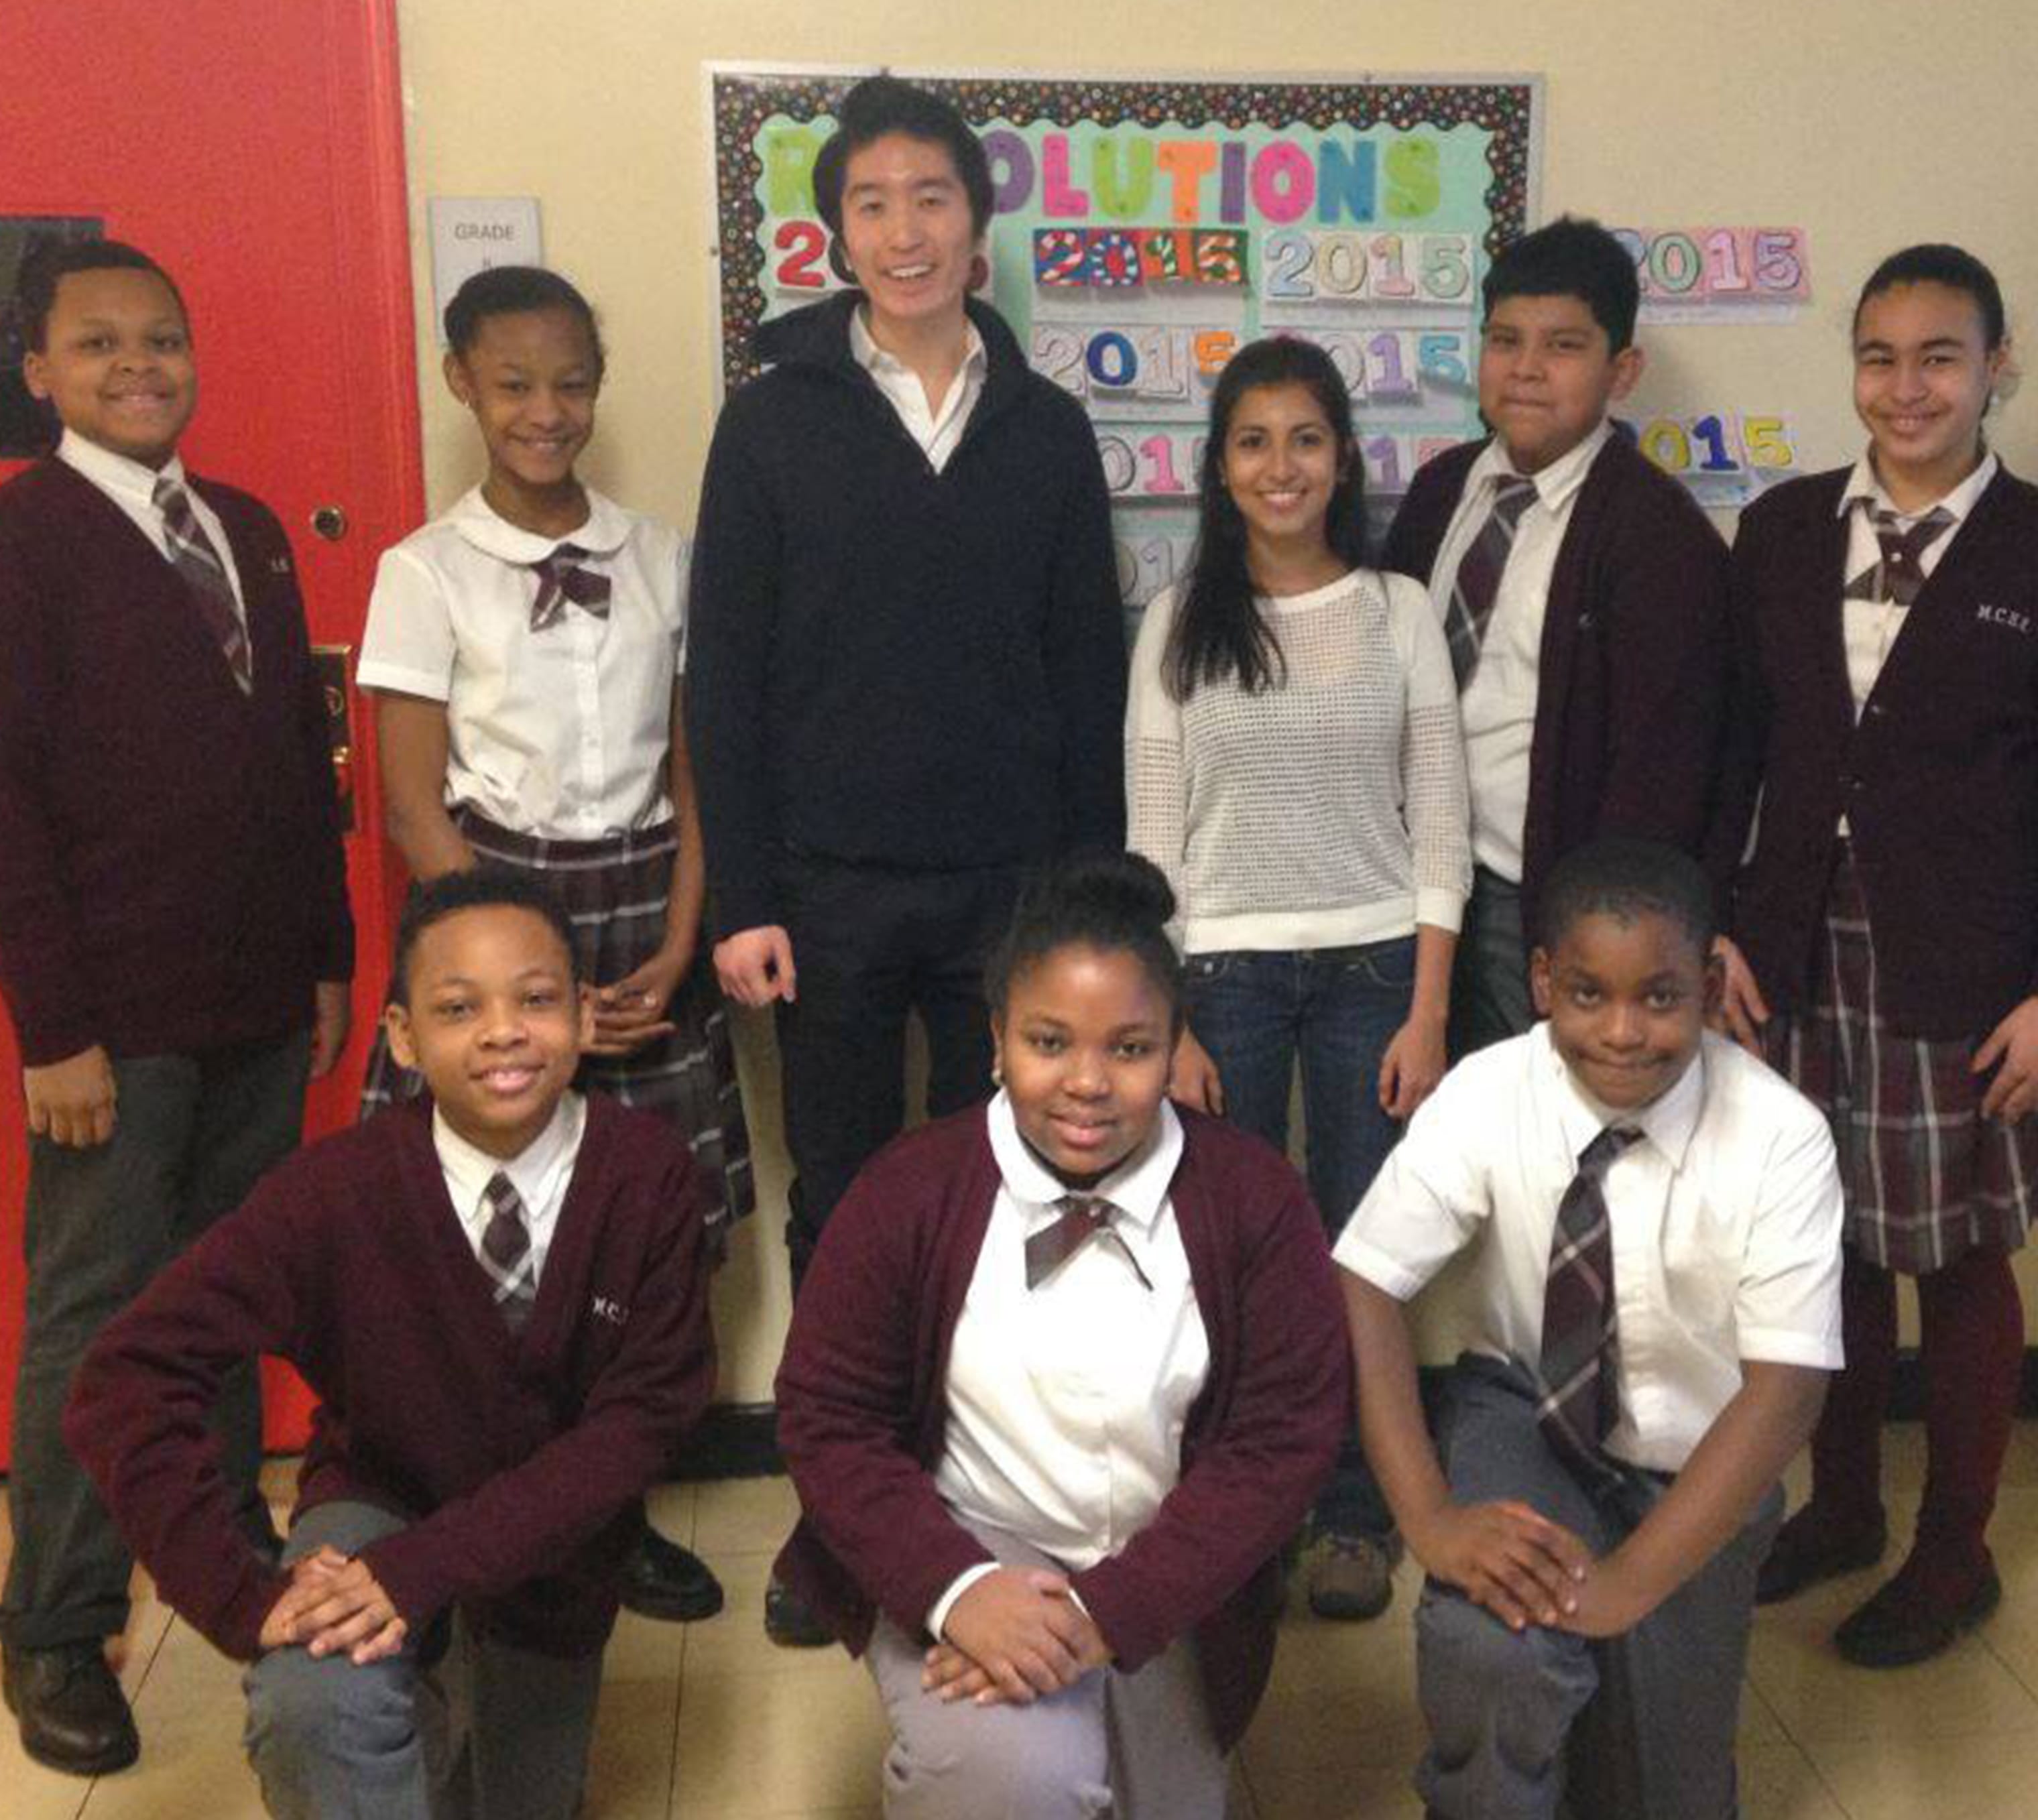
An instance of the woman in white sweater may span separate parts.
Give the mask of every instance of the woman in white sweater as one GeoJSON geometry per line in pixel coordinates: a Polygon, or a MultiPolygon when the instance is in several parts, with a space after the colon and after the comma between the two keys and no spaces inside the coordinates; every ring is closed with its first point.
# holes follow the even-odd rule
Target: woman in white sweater
{"type": "MultiPolygon", "coordinates": [[[[1310,342],[1280,338],[1254,342],[1233,357],[1216,386],[1201,474],[1199,538],[1190,576],[1148,607],[1134,655],[1126,741],[1130,845],[1161,866],[1175,891],[1188,978],[1190,1027],[1178,1052],[1173,1092],[1286,1147],[1292,1078],[1301,1062],[1309,1185],[1334,1239],[1414,1110],[1442,1076],[1453,952],[1471,874],[1467,789],[1455,685],[1445,638],[1421,583],[1364,566],[1363,473],[1346,387],[1328,356],[1310,342]]],[[[1316,1523],[1326,1542],[1311,1565],[1311,1604],[1327,1615],[1369,1616],[1387,1602],[1391,1521],[1362,1463],[1354,1460],[1327,1492],[1316,1523]]]]}

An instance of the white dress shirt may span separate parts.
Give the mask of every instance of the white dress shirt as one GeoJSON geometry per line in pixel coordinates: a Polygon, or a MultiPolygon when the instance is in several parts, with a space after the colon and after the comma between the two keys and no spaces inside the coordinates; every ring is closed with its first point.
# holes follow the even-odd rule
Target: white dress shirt
{"type": "Polygon", "coordinates": [[[247,611],[234,555],[221,520],[190,482],[180,457],[173,455],[160,471],[115,452],[66,428],[55,452],[55,457],[93,483],[129,517],[167,562],[170,550],[163,512],[154,503],[153,490],[159,478],[169,478],[183,486],[195,517],[209,539],[223,569],[244,630],[247,611]]]}
{"type": "Polygon", "coordinates": [[[676,532],[589,490],[589,519],[565,537],[542,536],[508,523],[474,489],[447,513],[383,554],[369,606],[358,676],[360,685],[444,702],[449,728],[446,804],[468,805],[500,827],[546,838],[595,839],[650,827],[672,813],[668,781],[672,692],[684,660],[685,545],[676,532]],[[534,633],[528,621],[541,581],[532,567],[564,543],[588,551],[581,566],[608,577],[612,590],[606,619],[569,603],[556,622],[534,633]]]}
{"type": "MultiPolygon", "coordinates": [[[[1025,1240],[1061,1217],[1055,1203],[1070,1191],[1022,1142],[1008,1097],[1001,1092],[988,1107],[988,1134],[1002,1179],[977,1263],[953,1338],[946,1373],[947,1425],[935,1485],[959,1519],[984,1523],[1015,1535],[1078,1572],[1114,1554],[1150,1522],[1179,1478],[1180,1442],[1189,1410],[1209,1375],[1210,1350],[1168,1190],[1184,1145],[1180,1121],[1164,1101],[1153,1141],[1091,1192],[1114,1203],[1113,1239],[1096,1234],[1035,1289],[1026,1288],[1025,1240]]],[[[956,1598],[992,1567],[983,1564],[956,1577],[928,1615],[928,1630],[937,1636],[956,1598]]]]}
{"type": "Polygon", "coordinates": [[[1462,1346],[1534,1368],[1540,1360],[1550,1251],[1559,1205],[1585,1148],[1607,1124],[1639,1126],[1646,1136],[1612,1163],[1604,1181],[1613,1252],[1619,1416],[1605,1444],[1614,1456],[1654,1471],[1676,1472],[1741,1387],[1744,1360],[1837,1370],[1843,1362],[1839,1298],[1843,1205],[1832,1141],[1825,1118],[1774,1073],[1731,1042],[1710,1034],[1679,1082],[1641,1113],[1613,1113],[1593,1102],[1574,1082],[1544,1025],[1475,1054],[1453,1069],[1415,1116],[1334,1247],[1338,1265],[1402,1301],[1411,1298],[1457,1252],[1472,1249],[1458,1307],[1462,1346]]]}
{"type": "Polygon", "coordinates": [[[965,358],[938,408],[930,407],[922,382],[910,367],[878,346],[870,334],[861,307],[851,314],[850,333],[853,355],[869,372],[937,473],[942,471],[961,439],[983,391],[988,359],[979,333],[973,324],[966,324],[965,358]]]}
{"type": "MultiPolygon", "coordinates": [[[[1907,533],[1933,509],[1944,508],[1956,520],[1919,552],[1918,567],[1929,578],[1953,543],[2000,466],[1997,456],[1990,452],[1972,474],[1941,499],[1912,512],[1899,510],[1882,487],[1868,453],[1858,459],[1850,473],[1837,509],[1850,520],[1843,583],[1876,566],[1881,556],[1874,520],[1877,509],[1895,513],[1898,529],[1907,533]]],[[[1843,602],[1843,626],[1848,675],[1858,719],[1910,611],[1893,601],[1845,599],[1843,602]]]]}
{"type": "MultiPolygon", "coordinates": [[[[1537,497],[1521,515],[1475,669],[1460,698],[1471,806],[1472,852],[1475,862],[1512,883],[1521,880],[1531,750],[1538,697],[1540,648],[1551,579],[1575,501],[1589,469],[1612,430],[1604,422],[1575,448],[1532,477],[1537,497]]],[[[1491,516],[1498,481],[1520,476],[1497,437],[1473,462],[1429,580],[1433,607],[1445,623],[1459,566],[1491,516]]]]}
{"type": "Polygon", "coordinates": [[[506,1173],[525,1205],[534,1284],[539,1280],[574,1171],[585,1127],[585,1102],[578,1092],[563,1095],[547,1126],[525,1150],[506,1161],[481,1150],[453,1130],[435,1107],[433,1120],[434,1142],[452,1204],[477,1259],[480,1258],[483,1238],[494,1212],[485,1199],[487,1187],[497,1173],[506,1173]]]}

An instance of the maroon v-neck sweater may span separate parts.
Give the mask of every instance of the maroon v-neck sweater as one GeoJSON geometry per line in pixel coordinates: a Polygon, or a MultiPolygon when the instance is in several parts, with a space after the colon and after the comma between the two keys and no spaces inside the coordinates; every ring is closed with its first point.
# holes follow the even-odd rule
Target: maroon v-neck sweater
{"type": "Polygon", "coordinates": [[[449,1199],[426,1111],[399,1107],[294,1155],[102,1332],[76,1378],[63,1431],[167,1602],[231,1655],[252,1658],[263,1619],[286,1583],[240,1538],[206,1415],[224,1375],[241,1359],[268,1353],[292,1362],[320,1398],[300,1479],[298,1508],[339,1499],[365,1500],[414,1519],[363,1554],[415,1635],[455,1601],[483,1629],[550,1654],[585,1655],[602,1646],[616,1614],[616,1573],[633,1527],[620,1514],[659,1474],[712,1393],[714,1359],[691,1160],[665,1123],[596,1095],[528,1324],[513,1338],[449,1199]]]}
{"type": "MultiPolygon", "coordinates": [[[[1543,880],[1564,853],[1596,836],[1617,834],[1655,837],[1699,855],[1705,842],[1724,728],[1731,648],[1726,547],[1691,496],[1616,433],[1594,459],[1573,506],[1551,579],[1540,645],[1522,851],[1525,937],[1534,944],[1543,880]]],[[[1428,582],[1483,441],[1449,449],[1417,472],[1390,531],[1382,566],[1428,582]]]]}
{"type": "Polygon", "coordinates": [[[304,614],[288,543],[273,513],[246,494],[201,479],[191,483],[223,523],[245,600],[253,658],[253,692],[244,696],[185,585],[137,526],[89,480],[53,458],[33,465],[0,488],[0,978],[26,1063],[51,1063],[99,1043],[118,1057],[187,1052],[278,1036],[311,1022],[313,982],[351,977],[354,944],[321,689],[310,665],[304,614]]]}
{"type": "MultiPolygon", "coordinates": [[[[1295,1171],[1271,1147],[1219,1122],[1184,1111],[1184,1151],[1169,1190],[1211,1353],[1209,1378],[1189,1413],[1181,1444],[1181,1477],[1146,1530],[1072,1582],[1123,1669],[1135,1671],[1184,1633],[1195,1633],[1214,1732],[1227,1750],[1244,1731],[1271,1670],[1280,1596],[1278,1555],[1330,1470],[1350,1421],[1350,1354],[1339,1293],[1318,1217],[1295,1171]]],[[[778,1560],[781,1571],[853,1652],[862,1651],[881,1607],[910,1636],[956,1575],[991,1556],[950,1515],[933,1478],[944,1449],[946,1361],[1000,1184],[981,1107],[908,1133],[872,1161],[834,1213],[798,1300],[777,1385],[780,1443],[807,1514],[778,1560]]]]}

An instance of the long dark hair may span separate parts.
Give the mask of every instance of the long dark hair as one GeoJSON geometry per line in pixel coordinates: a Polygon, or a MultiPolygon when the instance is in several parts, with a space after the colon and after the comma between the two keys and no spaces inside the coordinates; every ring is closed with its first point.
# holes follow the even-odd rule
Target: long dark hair
{"type": "Polygon", "coordinates": [[[1278,642],[1257,609],[1248,563],[1246,527],[1224,481],[1224,453],[1231,419],[1243,395],[1254,388],[1299,383],[1314,395],[1333,432],[1343,473],[1332,497],[1325,525],[1326,539],[1333,553],[1354,569],[1363,566],[1366,555],[1363,464],[1356,445],[1348,391],[1331,358],[1313,342],[1279,336],[1257,341],[1237,351],[1226,364],[1213,392],[1210,426],[1199,477],[1199,524],[1190,574],[1161,660],[1164,684],[1172,699],[1186,702],[1200,684],[1235,676],[1248,693],[1285,683],[1286,668],[1278,642]]]}

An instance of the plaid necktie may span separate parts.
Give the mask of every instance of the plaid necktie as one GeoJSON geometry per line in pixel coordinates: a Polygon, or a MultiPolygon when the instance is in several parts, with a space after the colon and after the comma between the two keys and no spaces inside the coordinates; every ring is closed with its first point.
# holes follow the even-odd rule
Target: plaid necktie
{"type": "Polygon", "coordinates": [[[1491,513],[1460,562],[1451,590],[1445,626],[1455,679],[1461,693],[1476,667],[1521,516],[1537,497],[1533,481],[1513,475],[1496,479],[1491,513]]]}
{"type": "Polygon", "coordinates": [[[1907,609],[1914,603],[1926,578],[1920,562],[1922,554],[1955,525],[1955,516],[1943,506],[1935,506],[1905,531],[1900,528],[1897,513],[1887,508],[1873,508],[1873,521],[1880,550],[1879,562],[1849,581],[1843,591],[1844,598],[1867,601],[1885,600],[1907,609]]]}
{"type": "Polygon", "coordinates": [[[1552,1241],[1544,1304],[1538,1421],[1552,1451],[1590,1483],[1613,1476],[1599,1450],[1618,1417],[1618,1398],[1613,1371],[1616,1327],[1610,1224],[1603,1190],[1604,1177],[1615,1160],[1642,1134],[1633,1128],[1608,1127],[1588,1145],[1559,1205],[1552,1241]]]}
{"type": "Polygon", "coordinates": [[[153,488],[153,501],[163,516],[170,563],[195,597],[208,628],[226,658],[238,687],[244,694],[252,691],[252,649],[241,611],[221,558],[196,517],[183,485],[169,476],[160,476],[153,488]]]}
{"type": "Polygon", "coordinates": [[[521,1331],[536,1298],[535,1267],[530,1249],[528,1225],[524,1202],[506,1173],[498,1171],[489,1180],[483,1198],[491,1215],[482,1236],[479,1260],[492,1281],[497,1306],[513,1334],[521,1331]]]}
{"type": "Polygon", "coordinates": [[[568,542],[559,545],[550,556],[532,565],[540,577],[539,589],[531,611],[530,627],[533,632],[543,631],[563,618],[568,602],[578,605],[597,619],[605,619],[610,612],[611,581],[608,577],[578,566],[589,552],[568,542]]]}
{"type": "Polygon", "coordinates": [[[1028,1236],[1025,1248],[1027,1288],[1032,1290],[1052,1273],[1093,1235],[1100,1232],[1116,1243],[1142,1285],[1150,1291],[1153,1286],[1121,1235],[1112,1230],[1112,1223],[1119,1209],[1110,1201],[1098,1197],[1070,1194],[1055,1203],[1062,1212],[1056,1222],[1028,1236]]]}

